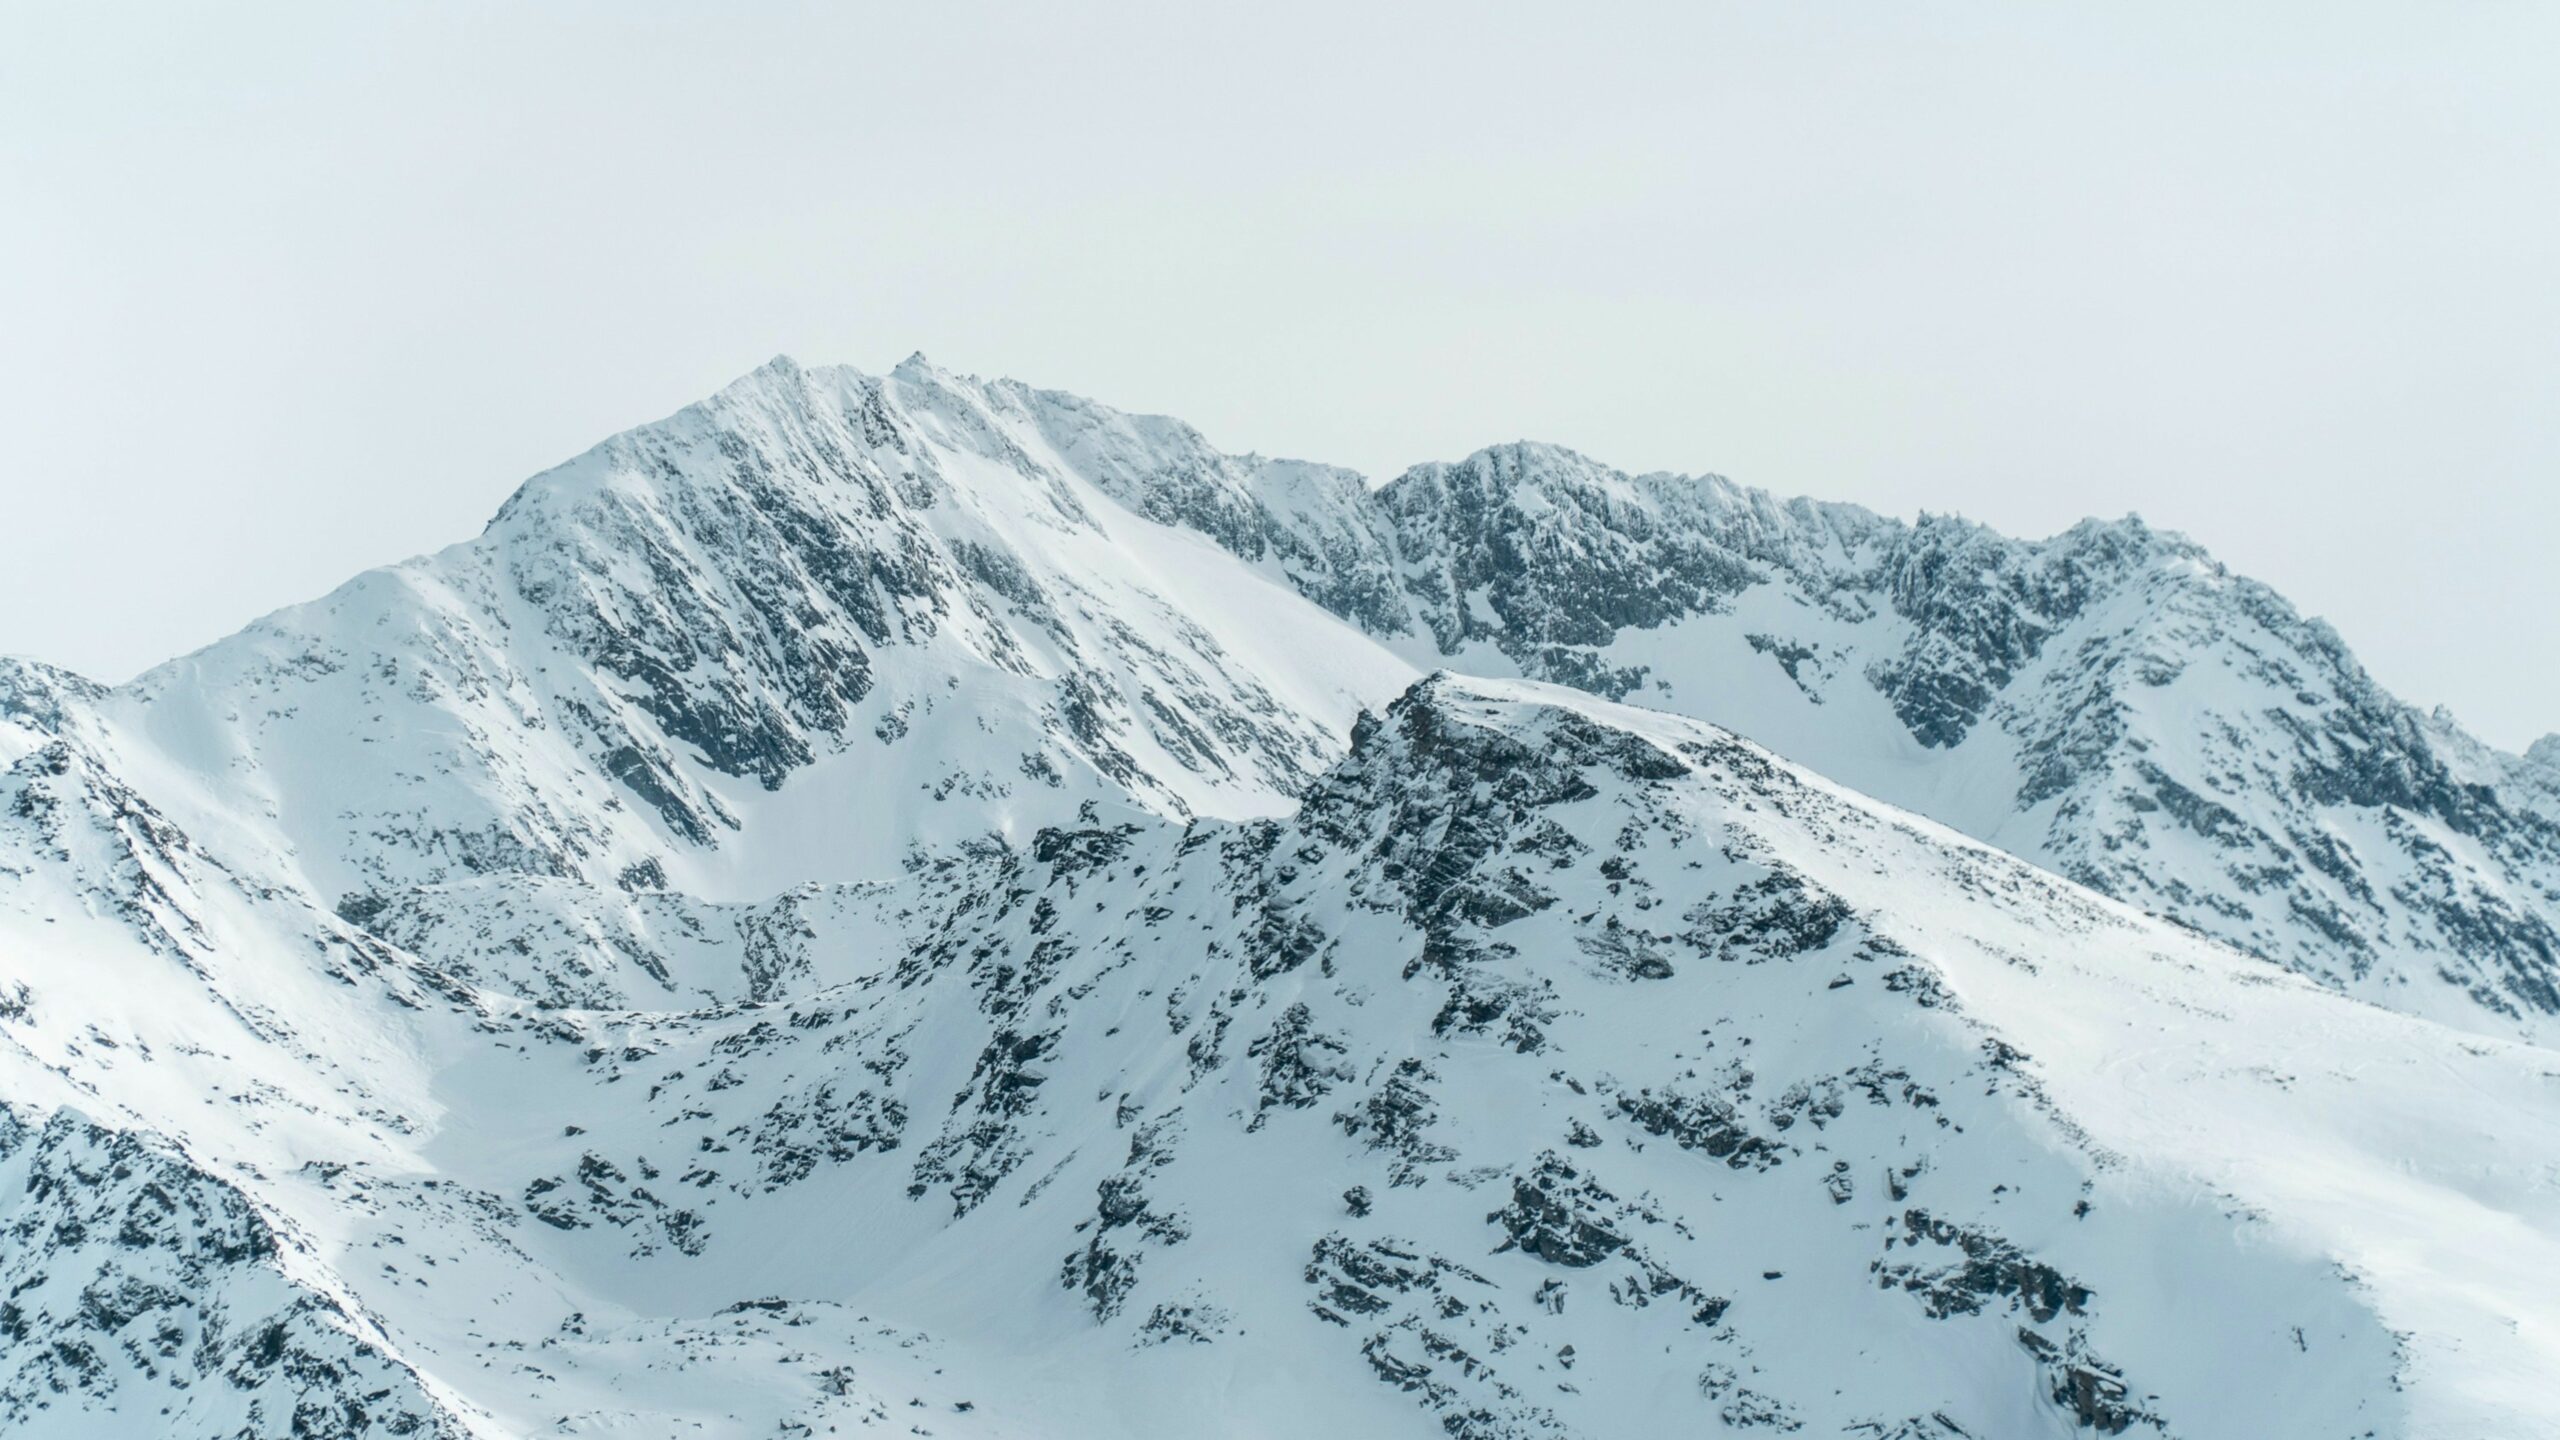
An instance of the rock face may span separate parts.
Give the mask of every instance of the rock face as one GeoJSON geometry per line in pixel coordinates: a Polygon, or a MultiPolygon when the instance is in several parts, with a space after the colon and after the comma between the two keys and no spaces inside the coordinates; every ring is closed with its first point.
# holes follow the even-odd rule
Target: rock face
{"type": "Polygon", "coordinates": [[[2125,522],[2029,544],[1508,446],[1371,489],[1348,471],[1218,453],[1183,425],[910,362],[888,377],[775,365],[527,484],[477,541],[383,572],[112,691],[30,663],[0,669],[0,1429],[23,1435],[825,1434],[888,1426],[949,1436],[1819,1434],[2479,1435],[2549,1431],[2555,1199],[2512,1160],[2560,1143],[2548,1053],[2489,1034],[2544,1035],[2559,783],[2381,695],[2329,633],[2177,539],[2125,522]]]}
{"type": "Polygon", "coordinates": [[[0,1321],[7,1359],[0,1367],[0,1416],[13,1434],[102,1434],[98,1416],[124,1416],[136,1432],[344,1437],[380,1434],[457,1437],[469,1432],[389,1346],[373,1322],[247,1197],[146,1138],[106,1130],[65,1109],[35,1127],[0,1107],[0,1191],[10,1198],[0,1217],[0,1274],[7,1281],[0,1321]]]}

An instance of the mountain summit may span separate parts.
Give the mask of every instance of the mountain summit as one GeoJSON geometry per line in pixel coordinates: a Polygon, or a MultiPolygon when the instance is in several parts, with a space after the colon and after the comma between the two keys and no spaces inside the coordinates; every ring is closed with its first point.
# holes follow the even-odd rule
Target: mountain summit
{"type": "Polygon", "coordinates": [[[918,354],[884,377],[777,359],[707,400],[530,479],[473,541],[356,580],[118,688],[0,662],[0,1427],[25,1436],[925,1433],[970,1436],[1401,1434],[1498,1438],[1760,1431],[1918,1440],[2010,1435],[2468,1436],[2552,1430],[2554,1195],[2513,1158],[2550,1148],[2560,986],[2560,789],[2547,753],[2507,757],[2382,692],[2334,633],[2184,539],[2126,518],[2031,542],[1510,444],[1392,478],[1219,451],[1181,422],[937,369],[918,354]]]}

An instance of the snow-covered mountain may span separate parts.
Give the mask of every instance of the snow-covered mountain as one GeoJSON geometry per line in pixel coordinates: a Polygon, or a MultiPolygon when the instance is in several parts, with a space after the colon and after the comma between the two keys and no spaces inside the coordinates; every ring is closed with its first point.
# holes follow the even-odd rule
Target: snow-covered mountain
{"type": "Polygon", "coordinates": [[[529,481],[476,541],[380,572],[115,689],[23,661],[0,667],[0,1430],[22,1435],[817,1434],[878,1427],[954,1436],[1795,1433],[1870,1437],[2524,1435],[2560,1430],[2554,1130],[2560,766],[2496,753],[2379,691],[2332,633],[2183,541],[2127,520],[2032,544],[1509,445],[1373,487],[1346,470],[1219,453],[1184,425],[912,361],[883,377],[775,362],[705,402],[529,481]]]}

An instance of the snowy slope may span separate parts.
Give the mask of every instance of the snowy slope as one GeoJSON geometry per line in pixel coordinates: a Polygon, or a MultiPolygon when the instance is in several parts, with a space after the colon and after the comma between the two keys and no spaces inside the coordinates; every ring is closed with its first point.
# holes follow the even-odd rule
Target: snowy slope
{"type": "Polygon", "coordinates": [[[811,1434],[879,1427],[961,1436],[1440,1434],[2471,1436],[2556,1433],[2552,1098],[2550,961],[2560,897],[2560,761],[2500,755],[2376,690],[2333,635],[2181,540],[2124,521],[2033,544],[1509,446],[1373,488],[1347,470],[1220,453],[1183,425],[916,360],[883,377],[781,362],[529,482],[475,541],[358,580],[120,688],[0,660],[0,1431],[15,1434],[811,1434]]]}
{"type": "Polygon", "coordinates": [[[112,920],[8,911],[8,1094],[71,1104],[13,1156],[114,1146],[184,1169],[163,1185],[294,1244],[232,1243],[265,1291],[163,1285],[155,1309],[79,1303],[62,1286],[123,1284],[112,1188],[65,1226],[61,1188],[11,1202],[11,1233],[52,1230],[21,1356],[125,1355],[63,1390],[52,1362],[24,1363],[9,1394],[28,1433],[95,1434],[183,1400],[172,1434],[241,1401],[228,1350],[193,1343],[286,1307],[339,1370],[286,1367],[317,1416],[361,1385],[461,1433],[771,1434],[775,1425],[925,1424],[936,1435],[1069,1435],[1300,1434],[1620,1435],[1794,1427],[1822,1435],[2481,1435],[2548,1431],[2553,1195],[2538,1155],[2556,1142],[2551,1057],[2353,1003],[1803,774],[1719,730],[1532,685],[1439,678],[1397,701],[1282,821],[1088,825],[841,893],[817,929],[827,958],[765,999],[680,1010],[543,1009],[469,985],[306,909],[297,946],[260,896],[188,876],[218,949],[271,926],[260,983],[307,1024],[251,1013],[209,964],[113,944],[112,920]]]}

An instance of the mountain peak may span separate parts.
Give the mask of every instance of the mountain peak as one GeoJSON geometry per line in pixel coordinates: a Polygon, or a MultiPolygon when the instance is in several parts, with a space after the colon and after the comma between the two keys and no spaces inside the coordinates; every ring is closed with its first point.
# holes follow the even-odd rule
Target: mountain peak
{"type": "Polygon", "coordinates": [[[1441,669],[1412,685],[1380,714],[1365,712],[1355,724],[1346,761],[1315,787],[1305,804],[1312,823],[1325,824],[1330,818],[1394,812],[1417,816],[1457,803],[1454,796],[1492,797],[1516,816],[1533,807],[1591,796],[1591,781],[1604,775],[1641,783],[1685,775],[1689,767],[1672,753],[1664,732],[1705,732],[1710,727],[1611,704],[1584,692],[1530,682],[1470,676],[1441,669]]]}

